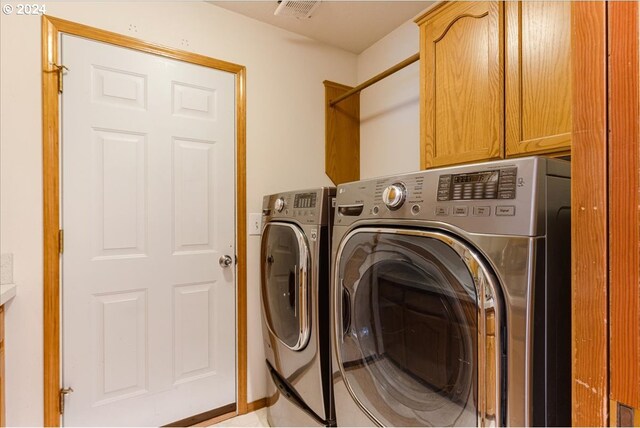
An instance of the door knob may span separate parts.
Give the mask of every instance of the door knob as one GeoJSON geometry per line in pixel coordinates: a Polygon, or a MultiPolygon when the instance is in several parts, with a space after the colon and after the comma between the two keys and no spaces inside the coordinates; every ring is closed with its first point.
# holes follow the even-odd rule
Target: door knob
{"type": "Polygon", "coordinates": [[[230,266],[233,262],[233,260],[231,256],[227,255],[224,255],[219,258],[219,263],[221,267],[226,268],[230,266]]]}

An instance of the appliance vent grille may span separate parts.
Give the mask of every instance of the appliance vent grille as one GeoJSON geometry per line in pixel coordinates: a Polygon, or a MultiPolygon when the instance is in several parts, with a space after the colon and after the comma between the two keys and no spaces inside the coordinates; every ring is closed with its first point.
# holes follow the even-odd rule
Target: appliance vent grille
{"type": "Polygon", "coordinates": [[[321,0],[281,0],[273,15],[290,16],[301,18],[310,18],[312,14],[317,8],[319,5],[321,0]]]}

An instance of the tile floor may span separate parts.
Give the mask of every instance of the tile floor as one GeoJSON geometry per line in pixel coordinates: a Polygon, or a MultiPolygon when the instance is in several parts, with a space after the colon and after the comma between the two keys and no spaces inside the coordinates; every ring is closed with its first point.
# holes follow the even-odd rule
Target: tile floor
{"type": "Polygon", "coordinates": [[[234,417],[210,426],[217,427],[269,427],[266,414],[266,408],[263,408],[256,411],[243,415],[234,417]]]}

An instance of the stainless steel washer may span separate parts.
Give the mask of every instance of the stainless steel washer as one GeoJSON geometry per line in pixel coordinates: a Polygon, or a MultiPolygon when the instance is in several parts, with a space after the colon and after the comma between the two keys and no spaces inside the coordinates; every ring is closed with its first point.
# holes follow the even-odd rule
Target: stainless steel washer
{"type": "Polygon", "coordinates": [[[272,426],[335,426],[335,419],[333,409],[331,374],[329,302],[330,284],[330,237],[333,214],[332,203],[335,196],[335,188],[320,188],[265,196],[263,202],[263,227],[261,245],[261,290],[263,321],[263,334],[267,368],[269,373],[267,417],[272,426]]]}
{"type": "Polygon", "coordinates": [[[570,165],[566,161],[534,157],[452,167],[344,184],[338,187],[334,239],[334,281],[332,287],[334,392],[337,422],[341,426],[367,425],[400,426],[567,426],[571,424],[570,229],[570,165]]]}

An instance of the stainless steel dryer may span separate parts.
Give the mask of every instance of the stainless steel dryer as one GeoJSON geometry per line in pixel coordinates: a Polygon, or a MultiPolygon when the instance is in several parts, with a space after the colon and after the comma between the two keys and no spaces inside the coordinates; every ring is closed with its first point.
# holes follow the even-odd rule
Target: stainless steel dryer
{"type": "Polygon", "coordinates": [[[319,188],[265,196],[263,202],[263,227],[261,245],[261,290],[263,321],[263,333],[267,368],[269,373],[268,386],[268,419],[271,426],[335,426],[333,407],[331,375],[329,302],[330,288],[330,236],[333,213],[332,202],[335,196],[335,188],[319,188]]]}
{"type": "Polygon", "coordinates": [[[333,336],[335,417],[340,426],[368,425],[401,426],[567,426],[571,425],[570,228],[570,165],[566,161],[534,157],[444,168],[339,185],[334,229],[333,336]]]}

